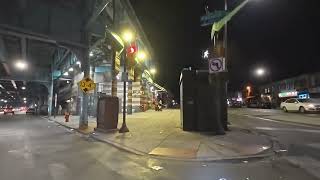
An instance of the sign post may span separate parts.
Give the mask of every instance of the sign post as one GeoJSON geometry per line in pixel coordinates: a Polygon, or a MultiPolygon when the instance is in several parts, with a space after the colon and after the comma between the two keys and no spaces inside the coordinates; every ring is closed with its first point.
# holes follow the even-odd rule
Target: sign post
{"type": "MultiPolygon", "coordinates": [[[[209,84],[212,89],[213,94],[212,95],[213,99],[212,100],[214,103],[216,110],[216,114],[214,115],[217,120],[218,125],[220,130],[228,130],[227,124],[227,120],[225,116],[226,111],[225,106],[227,102],[226,99],[226,89],[224,75],[225,77],[226,67],[225,58],[221,57],[213,57],[215,58],[211,58],[208,60],[209,78],[209,84]]],[[[225,134],[225,132],[223,131],[219,131],[218,134],[225,134]]]]}

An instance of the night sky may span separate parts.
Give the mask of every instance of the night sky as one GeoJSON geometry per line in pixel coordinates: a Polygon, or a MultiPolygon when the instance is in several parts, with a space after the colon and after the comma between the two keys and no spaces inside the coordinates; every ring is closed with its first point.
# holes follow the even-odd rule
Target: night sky
{"type": "MultiPolygon", "coordinates": [[[[267,79],[260,79],[254,76],[252,71],[257,67],[264,67],[270,72],[272,80],[278,80],[300,74],[304,73],[320,71],[320,56],[318,43],[320,43],[320,11],[318,10],[320,3],[318,0],[252,0],[230,22],[228,28],[228,53],[230,64],[230,89],[241,89],[245,83],[250,82],[257,84],[265,83],[267,79]]],[[[194,0],[192,3],[185,0],[173,0],[169,1],[151,0],[131,0],[137,15],[154,49],[158,72],[157,77],[157,81],[166,88],[178,96],[179,78],[181,69],[188,66],[199,67],[203,63],[200,57],[202,49],[208,48],[210,41],[210,33],[211,27],[199,27],[200,16],[205,13],[204,8],[207,3],[210,11],[215,10],[223,9],[223,0],[212,0],[208,1],[194,0]]],[[[229,8],[233,8],[239,1],[233,0],[229,0],[229,8]]]]}

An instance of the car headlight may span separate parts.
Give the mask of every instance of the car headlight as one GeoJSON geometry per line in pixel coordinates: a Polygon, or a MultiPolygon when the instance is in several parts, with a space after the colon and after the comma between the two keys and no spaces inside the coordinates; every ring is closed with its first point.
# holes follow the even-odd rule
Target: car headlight
{"type": "Polygon", "coordinates": [[[312,104],[309,104],[308,107],[310,108],[314,108],[316,107],[312,104]]]}

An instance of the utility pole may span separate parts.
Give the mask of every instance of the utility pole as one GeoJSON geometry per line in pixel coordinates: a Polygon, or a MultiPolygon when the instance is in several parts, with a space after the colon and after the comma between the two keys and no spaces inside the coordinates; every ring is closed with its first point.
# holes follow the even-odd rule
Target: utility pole
{"type": "MultiPolygon", "coordinates": [[[[226,66],[226,70],[228,70],[228,66],[227,51],[227,47],[228,41],[227,43],[228,39],[227,41],[228,37],[228,29],[227,25],[228,23],[226,20],[224,30],[224,53],[226,66]]],[[[225,4],[224,5],[224,9],[227,13],[228,9],[228,5],[227,0],[224,0],[225,4]]]]}
{"type": "MultiPolygon", "coordinates": [[[[227,77],[223,77],[224,79],[224,83],[223,85],[225,86],[222,91],[223,91],[222,94],[223,98],[222,103],[224,106],[223,108],[224,110],[222,114],[223,116],[223,126],[225,130],[229,130],[228,127],[228,106],[226,102],[228,94],[228,82],[227,77]]],[[[228,71],[228,66],[229,62],[228,55],[228,21],[225,22],[224,35],[224,50],[225,66],[227,73],[228,71]]],[[[224,0],[225,4],[224,7],[224,9],[227,13],[228,9],[228,0],[224,0]]]]}

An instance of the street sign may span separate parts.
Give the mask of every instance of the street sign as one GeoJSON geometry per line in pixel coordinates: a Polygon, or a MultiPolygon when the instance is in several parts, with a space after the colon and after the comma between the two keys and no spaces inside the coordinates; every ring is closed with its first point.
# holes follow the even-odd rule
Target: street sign
{"type": "Polygon", "coordinates": [[[215,73],[224,72],[225,70],[225,59],[221,57],[222,58],[213,58],[209,59],[209,73],[211,74],[215,73]]]}
{"type": "Polygon", "coordinates": [[[85,78],[80,81],[79,84],[80,89],[85,93],[89,93],[88,92],[95,89],[96,85],[93,80],[88,77],[89,78],[85,78]]]}
{"type": "Polygon", "coordinates": [[[200,22],[201,20],[201,26],[206,26],[214,24],[216,22],[220,21],[223,17],[227,15],[227,12],[226,11],[218,10],[220,11],[215,11],[207,14],[201,17],[200,22]]]}

